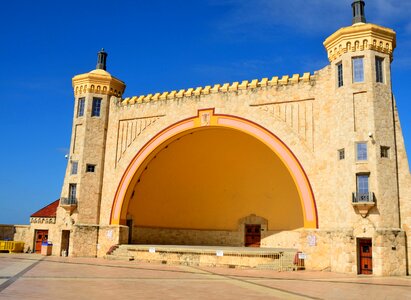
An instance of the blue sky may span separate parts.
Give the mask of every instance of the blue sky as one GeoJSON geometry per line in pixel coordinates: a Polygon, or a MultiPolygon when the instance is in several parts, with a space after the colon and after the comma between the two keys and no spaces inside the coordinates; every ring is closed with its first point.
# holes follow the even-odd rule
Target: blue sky
{"type": "MultiPolygon", "coordinates": [[[[0,224],[28,224],[30,214],[59,198],[67,162],[64,157],[69,147],[74,99],[70,80],[74,75],[87,72],[95,68],[97,51],[104,47],[108,53],[108,71],[128,84],[124,96],[129,96],[259,78],[316,71],[326,66],[328,61],[322,42],[337,29],[351,24],[351,0],[338,1],[332,0],[211,0],[195,1],[171,0],[67,1],[15,1],[3,2],[0,14],[0,130],[2,145],[0,149],[0,224]]],[[[397,31],[397,45],[392,66],[394,93],[396,97],[408,153],[411,157],[411,92],[409,81],[411,70],[411,1],[367,0],[366,5],[366,21],[392,28],[397,31]]]]}

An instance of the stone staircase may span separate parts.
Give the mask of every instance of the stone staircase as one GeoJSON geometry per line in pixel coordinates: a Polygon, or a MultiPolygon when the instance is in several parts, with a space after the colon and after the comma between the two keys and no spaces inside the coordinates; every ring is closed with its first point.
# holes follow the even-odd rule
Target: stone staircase
{"type": "Polygon", "coordinates": [[[129,254],[128,246],[131,246],[129,245],[114,245],[116,246],[112,246],[105,256],[106,259],[111,260],[131,261],[135,259],[134,258],[133,256],[129,254]]]}

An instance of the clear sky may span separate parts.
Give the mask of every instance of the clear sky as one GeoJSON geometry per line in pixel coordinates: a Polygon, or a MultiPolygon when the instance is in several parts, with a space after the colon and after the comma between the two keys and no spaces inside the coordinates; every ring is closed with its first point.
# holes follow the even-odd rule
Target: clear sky
{"type": "MultiPolygon", "coordinates": [[[[127,84],[124,97],[221,83],[316,71],[328,65],[327,55],[321,42],[340,27],[351,25],[351,0],[197,0],[148,0],[50,1],[15,0],[3,2],[0,12],[0,138],[0,224],[28,224],[30,214],[59,198],[67,162],[64,156],[69,149],[74,98],[70,80],[75,75],[91,71],[96,65],[96,54],[103,46],[108,53],[107,71],[127,84]]],[[[411,157],[411,91],[410,86],[411,66],[411,1],[383,0],[366,0],[366,21],[392,28],[397,32],[397,45],[392,66],[393,88],[397,101],[408,153],[411,157]]]]}

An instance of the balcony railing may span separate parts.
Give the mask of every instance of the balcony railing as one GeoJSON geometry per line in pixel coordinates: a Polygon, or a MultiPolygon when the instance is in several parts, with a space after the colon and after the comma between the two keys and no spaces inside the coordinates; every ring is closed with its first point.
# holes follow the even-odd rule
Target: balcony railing
{"type": "Polygon", "coordinates": [[[77,198],[75,197],[61,197],[60,200],[60,205],[65,206],[76,206],[77,204],[77,198]]]}
{"type": "Polygon", "coordinates": [[[374,203],[374,194],[371,192],[367,193],[353,193],[352,196],[352,202],[355,203],[374,203]]]}

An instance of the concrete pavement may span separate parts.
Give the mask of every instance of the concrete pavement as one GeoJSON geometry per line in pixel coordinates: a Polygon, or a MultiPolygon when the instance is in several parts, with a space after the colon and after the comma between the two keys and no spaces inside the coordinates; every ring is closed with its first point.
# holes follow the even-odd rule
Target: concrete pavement
{"type": "Polygon", "coordinates": [[[294,272],[276,272],[267,270],[216,268],[153,264],[108,260],[93,258],[48,257],[32,254],[0,254],[0,299],[166,299],[326,299],[411,299],[411,277],[386,277],[358,276],[325,272],[298,271],[294,272]]]}

